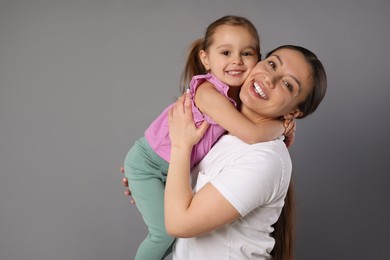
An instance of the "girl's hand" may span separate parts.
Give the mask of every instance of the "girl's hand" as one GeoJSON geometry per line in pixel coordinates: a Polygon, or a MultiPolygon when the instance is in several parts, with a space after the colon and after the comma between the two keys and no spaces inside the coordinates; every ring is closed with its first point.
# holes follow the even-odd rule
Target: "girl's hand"
{"type": "Polygon", "coordinates": [[[290,147],[293,143],[295,139],[296,123],[294,119],[285,119],[284,125],[285,129],[284,136],[285,134],[285,143],[287,147],[290,147]]]}
{"type": "Polygon", "coordinates": [[[175,104],[171,109],[168,116],[169,128],[169,134],[171,141],[172,147],[182,147],[187,149],[190,148],[198,142],[203,136],[209,125],[208,123],[204,121],[199,128],[196,127],[193,119],[191,102],[190,98],[190,94],[188,92],[179,97],[175,104]]]}

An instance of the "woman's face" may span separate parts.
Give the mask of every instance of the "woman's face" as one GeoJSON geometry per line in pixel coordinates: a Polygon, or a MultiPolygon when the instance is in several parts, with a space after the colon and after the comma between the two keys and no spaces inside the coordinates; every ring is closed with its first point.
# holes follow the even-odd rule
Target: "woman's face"
{"type": "Polygon", "coordinates": [[[288,49],[280,49],[271,54],[268,58],[258,63],[253,69],[244,83],[241,89],[240,96],[242,103],[242,110],[247,116],[252,115],[259,118],[277,118],[281,116],[292,117],[298,117],[301,113],[297,107],[306,98],[312,87],[311,67],[306,61],[304,56],[299,51],[288,49]]]}

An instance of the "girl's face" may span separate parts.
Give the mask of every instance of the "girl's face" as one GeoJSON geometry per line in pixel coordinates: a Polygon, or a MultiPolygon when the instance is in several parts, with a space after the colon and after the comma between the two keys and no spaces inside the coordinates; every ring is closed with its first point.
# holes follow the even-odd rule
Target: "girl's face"
{"type": "Polygon", "coordinates": [[[286,118],[298,117],[302,114],[297,107],[300,103],[304,101],[312,88],[312,78],[311,76],[312,70],[310,66],[306,61],[304,56],[299,51],[288,49],[281,49],[276,51],[267,58],[256,65],[243,85],[241,89],[240,96],[242,103],[242,112],[249,116],[254,120],[258,119],[275,118],[283,116],[286,118]]]}
{"type": "Polygon", "coordinates": [[[223,82],[232,87],[241,87],[241,86],[249,74],[249,73],[258,61],[259,57],[257,56],[256,49],[257,43],[255,39],[247,29],[241,26],[222,25],[217,27],[212,38],[212,43],[207,51],[200,51],[200,57],[205,68],[223,82]]]}

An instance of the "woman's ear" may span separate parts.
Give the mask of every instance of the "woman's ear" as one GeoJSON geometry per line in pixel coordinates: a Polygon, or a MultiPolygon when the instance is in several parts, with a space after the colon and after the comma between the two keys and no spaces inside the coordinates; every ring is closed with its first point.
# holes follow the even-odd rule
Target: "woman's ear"
{"type": "Polygon", "coordinates": [[[283,116],[285,120],[289,120],[298,118],[302,116],[303,115],[303,111],[302,113],[298,108],[289,113],[283,116]]]}
{"type": "Polygon", "coordinates": [[[208,71],[210,70],[210,67],[207,53],[203,50],[202,49],[199,53],[199,56],[201,61],[203,65],[207,72],[208,71]]]}

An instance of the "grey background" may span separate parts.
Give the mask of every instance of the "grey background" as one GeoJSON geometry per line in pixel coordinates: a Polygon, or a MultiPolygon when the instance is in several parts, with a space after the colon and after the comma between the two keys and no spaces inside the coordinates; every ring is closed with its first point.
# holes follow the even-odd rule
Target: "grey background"
{"type": "Polygon", "coordinates": [[[389,185],[389,114],[390,80],[389,76],[390,42],[390,2],[386,0],[358,1],[351,0],[233,1],[183,1],[179,0],[157,1],[90,1],[0,0],[0,260],[77,260],[132,259],[138,244],[147,232],[135,206],[129,207],[129,200],[124,196],[119,169],[129,148],[161,110],[179,95],[179,78],[183,67],[187,45],[202,35],[208,23],[226,14],[247,16],[259,29],[263,54],[279,45],[289,43],[302,45],[316,52],[326,67],[329,81],[328,94],[316,114],[298,123],[297,138],[291,151],[294,163],[294,176],[298,200],[298,226],[297,259],[390,259],[388,247],[390,230],[389,185]]]}

